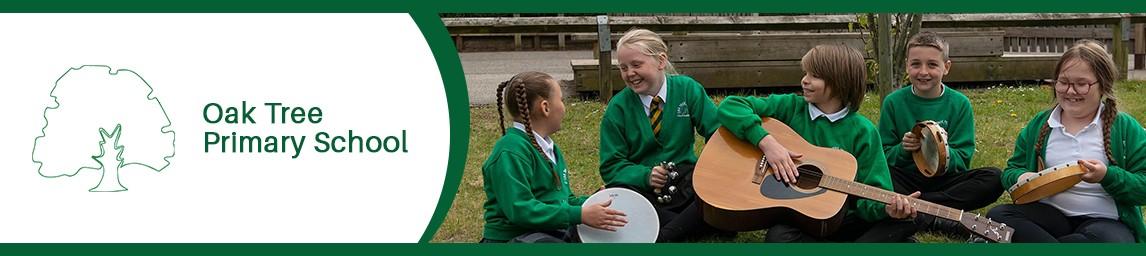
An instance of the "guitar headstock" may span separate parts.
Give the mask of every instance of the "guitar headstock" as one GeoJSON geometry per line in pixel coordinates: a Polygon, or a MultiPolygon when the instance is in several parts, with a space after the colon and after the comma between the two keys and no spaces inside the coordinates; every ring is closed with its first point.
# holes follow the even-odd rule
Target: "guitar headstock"
{"type": "Polygon", "coordinates": [[[1013,228],[1008,226],[1005,224],[996,222],[977,213],[968,212],[964,212],[960,218],[959,222],[971,232],[991,241],[999,243],[1010,243],[1014,230],[1013,228]]]}

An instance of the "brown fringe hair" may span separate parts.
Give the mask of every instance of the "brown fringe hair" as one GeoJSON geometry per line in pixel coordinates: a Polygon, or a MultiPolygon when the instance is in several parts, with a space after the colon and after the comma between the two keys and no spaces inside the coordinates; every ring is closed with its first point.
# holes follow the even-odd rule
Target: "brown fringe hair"
{"type": "Polygon", "coordinates": [[[866,67],[862,54],[857,50],[842,44],[817,45],[801,58],[801,67],[807,73],[825,81],[825,87],[830,88],[831,97],[840,99],[843,104],[848,107],[850,112],[858,112],[866,91],[866,67]]]}
{"type": "Polygon", "coordinates": [[[949,46],[948,42],[936,33],[929,31],[924,31],[913,36],[909,39],[907,49],[910,49],[914,47],[931,47],[939,50],[942,54],[943,60],[949,60],[949,46]]]}

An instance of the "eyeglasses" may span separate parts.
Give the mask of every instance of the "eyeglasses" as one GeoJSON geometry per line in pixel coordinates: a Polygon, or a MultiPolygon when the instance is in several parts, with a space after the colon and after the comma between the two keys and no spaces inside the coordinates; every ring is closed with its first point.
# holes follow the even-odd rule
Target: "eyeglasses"
{"type": "Polygon", "coordinates": [[[1076,93],[1081,94],[1087,94],[1092,86],[1098,83],[1097,81],[1093,82],[1085,83],[1072,83],[1062,80],[1057,80],[1055,84],[1055,88],[1058,93],[1066,93],[1068,90],[1068,88],[1073,88],[1076,93]]]}

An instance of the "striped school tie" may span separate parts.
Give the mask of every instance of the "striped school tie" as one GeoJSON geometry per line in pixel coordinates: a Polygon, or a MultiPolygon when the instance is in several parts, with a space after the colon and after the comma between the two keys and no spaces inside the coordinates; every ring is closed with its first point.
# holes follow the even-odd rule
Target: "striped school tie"
{"type": "Polygon", "coordinates": [[[654,134],[654,136],[658,137],[661,130],[661,119],[664,100],[658,96],[655,96],[652,101],[650,108],[650,121],[654,134]]]}

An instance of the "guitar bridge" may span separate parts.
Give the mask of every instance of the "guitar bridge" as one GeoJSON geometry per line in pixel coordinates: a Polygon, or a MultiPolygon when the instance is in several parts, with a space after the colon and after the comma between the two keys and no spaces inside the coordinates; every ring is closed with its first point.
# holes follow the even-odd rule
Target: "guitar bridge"
{"type": "Polygon", "coordinates": [[[763,181],[767,164],[766,157],[765,155],[761,155],[761,157],[755,170],[752,181],[755,184],[761,184],[763,181]]]}

